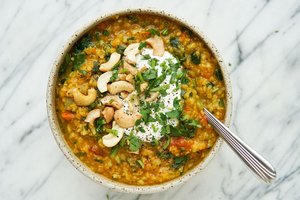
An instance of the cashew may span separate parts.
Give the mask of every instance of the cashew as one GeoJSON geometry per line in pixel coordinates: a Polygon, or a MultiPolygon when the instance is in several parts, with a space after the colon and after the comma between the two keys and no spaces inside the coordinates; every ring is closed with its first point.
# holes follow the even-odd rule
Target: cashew
{"type": "Polygon", "coordinates": [[[125,57],[125,61],[126,61],[131,64],[135,64],[136,62],[136,54],[140,53],[139,52],[139,43],[132,43],[134,44],[130,44],[125,50],[124,53],[125,57]]]}
{"type": "Polygon", "coordinates": [[[122,92],[120,92],[120,94],[122,98],[123,99],[124,99],[128,96],[128,92],[124,91],[122,92]]]}
{"type": "Polygon", "coordinates": [[[150,97],[146,98],[145,101],[147,102],[151,102],[156,100],[159,95],[159,92],[152,92],[151,94],[150,92],[150,97]]]}
{"type": "Polygon", "coordinates": [[[128,74],[125,78],[126,82],[127,80],[128,82],[133,84],[134,82],[134,76],[132,74],[128,74]]]}
{"type": "Polygon", "coordinates": [[[118,74],[118,80],[125,81],[126,79],[126,74],[118,74]]]}
{"type": "Polygon", "coordinates": [[[108,134],[103,136],[102,139],[102,143],[103,141],[104,146],[108,147],[112,147],[118,144],[121,139],[123,136],[124,132],[123,128],[122,128],[119,126],[114,122],[113,123],[112,130],[116,130],[117,132],[117,136],[111,133],[108,134]]]}
{"type": "Polygon", "coordinates": [[[120,110],[115,111],[114,117],[115,121],[120,127],[125,128],[129,128],[134,126],[136,121],[137,120],[141,118],[142,116],[141,114],[136,112],[137,113],[129,114],[124,113],[123,109],[118,109],[120,110]]]}
{"type": "Polygon", "coordinates": [[[101,64],[99,70],[105,72],[112,70],[112,68],[113,68],[115,64],[117,64],[121,57],[121,55],[115,52],[113,53],[112,53],[108,62],[101,64]]]}
{"type": "Polygon", "coordinates": [[[114,95],[115,96],[109,95],[101,99],[102,104],[105,105],[112,106],[116,108],[117,109],[118,109],[122,108],[123,104],[120,98],[114,95]]]}
{"type": "Polygon", "coordinates": [[[73,95],[75,103],[79,106],[87,106],[94,102],[96,100],[97,96],[97,92],[94,88],[90,88],[88,91],[88,94],[86,95],[82,94],[77,88],[73,90],[73,95]]]}
{"type": "Polygon", "coordinates": [[[95,120],[95,119],[100,117],[100,109],[95,109],[91,111],[87,114],[87,115],[85,120],[83,121],[90,123],[92,126],[93,124],[95,120]]]}
{"type": "Polygon", "coordinates": [[[97,85],[97,86],[100,92],[102,93],[107,91],[107,84],[110,80],[111,76],[112,78],[113,72],[111,71],[107,71],[109,72],[106,72],[99,76],[101,77],[98,78],[97,85]]]}
{"type": "Polygon", "coordinates": [[[141,92],[144,92],[148,86],[148,84],[149,83],[145,82],[140,84],[140,88],[141,92]]]}
{"type": "Polygon", "coordinates": [[[146,71],[148,69],[146,68],[148,67],[144,66],[140,68],[139,71],[142,72],[146,71]]]}
{"type": "Polygon", "coordinates": [[[104,118],[106,122],[107,123],[108,123],[113,119],[114,115],[114,109],[111,107],[105,107],[103,111],[102,112],[104,118]]]}
{"type": "Polygon", "coordinates": [[[108,86],[108,91],[112,94],[116,94],[122,91],[132,92],[134,90],[134,86],[131,84],[125,81],[118,81],[113,83],[109,85],[108,86]]]}
{"type": "Polygon", "coordinates": [[[124,60],[123,68],[129,71],[129,73],[135,76],[137,73],[137,69],[125,61],[124,60]]]}
{"type": "Polygon", "coordinates": [[[153,55],[158,56],[163,56],[164,52],[164,45],[163,41],[161,37],[156,36],[151,38],[150,38],[145,41],[152,46],[153,50],[153,55]]]}

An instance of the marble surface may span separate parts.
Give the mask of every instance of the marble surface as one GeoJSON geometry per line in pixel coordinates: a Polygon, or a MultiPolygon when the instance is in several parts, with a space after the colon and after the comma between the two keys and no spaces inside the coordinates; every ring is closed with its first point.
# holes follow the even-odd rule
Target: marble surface
{"type": "Polygon", "coordinates": [[[300,162],[299,158],[300,148],[300,59],[300,0],[262,0],[240,1],[233,0],[223,1],[219,0],[207,1],[191,0],[187,1],[179,0],[166,1],[158,0],[121,1],[109,0],[92,0],[88,1],[54,0],[41,1],[35,0],[0,0],[0,153],[0,200],[21,199],[86,199],[182,199],[300,199],[300,162]],[[104,13],[126,8],[140,8],[151,7],[164,10],[188,20],[206,33],[220,51],[228,65],[232,80],[234,103],[234,112],[232,128],[242,138],[273,163],[278,173],[278,178],[272,185],[266,185],[258,181],[246,168],[228,146],[224,145],[218,154],[204,171],[182,186],[162,193],[147,195],[124,194],[112,191],[96,184],[82,175],[66,160],[56,144],[49,128],[46,113],[45,98],[48,75],[53,62],[62,46],[75,31],[82,25],[104,13]]]}

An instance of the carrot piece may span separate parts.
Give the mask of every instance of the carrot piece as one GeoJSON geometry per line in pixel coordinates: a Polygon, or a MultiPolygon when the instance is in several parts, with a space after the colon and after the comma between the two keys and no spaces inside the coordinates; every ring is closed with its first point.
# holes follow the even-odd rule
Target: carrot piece
{"type": "Polygon", "coordinates": [[[171,138],[171,146],[183,147],[187,148],[191,146],[192,145],[192,141],[187,139],[183,137],[178,137],[174,138],[171,138]]]}
{"type": "Polygon", "coordinates": [[[65,111],[61,113],[62,118],[68,121],[69,121],[75,118],[75,116],[72,112],[66,111],[65,111]]]}

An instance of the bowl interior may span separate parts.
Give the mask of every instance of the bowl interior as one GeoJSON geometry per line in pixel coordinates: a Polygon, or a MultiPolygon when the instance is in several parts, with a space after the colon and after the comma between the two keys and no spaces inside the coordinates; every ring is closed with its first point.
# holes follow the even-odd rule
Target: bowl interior
{"type": "Polygon", "coordinates": [[[200,164],[185,174],[177,178],[161,184],[146,186],[134,186],[114,181],[92,171],[76,157],[67,144],[63,136],[58,120],[55,109],[55,88],[58,77],[58,70],[63,61],[66,54],[72,47],[77,40],[97,24],[115,15],[120,15],[136,13],[139,14],[144,13],[162,16],[170,19],[188,28],[201,38],[218,61],[224,79],[226,90],[226,113],[224,122],[226,126],[230,126],[232,104],[231,86],[228,71],[227,73],[226,67],[217,50],[204,34],[195,27],[176,17],[161,11],[157,11],[148,9],[146,10],[139,9],[137,10],[127,10],[101,16],[83,27],[72,36],[67,44],[63,48],[60,54],[55,62],[49,77],[49,80],[47,90],[47,105],[48,117],[51,129],[57,143],[64,154],[73,165],[77,169],[86,176],[98,183],[100,183],[112,189],[123,192],[134,193],[150,193],[159,192],[176,186],[188,180],[189,178],[202,170],[214,156],[222,143],[222,139],[219,137],[209,153],[200,164]]]}

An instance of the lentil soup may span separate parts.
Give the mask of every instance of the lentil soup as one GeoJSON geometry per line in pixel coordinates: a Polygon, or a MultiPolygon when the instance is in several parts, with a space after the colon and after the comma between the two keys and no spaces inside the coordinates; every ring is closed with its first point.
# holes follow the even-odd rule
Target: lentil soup
{"type": "Polygon", "coordinates": [[[222,74],[217,61],[209,49],[199,37],[186,27],[165,17],[149,14],[126,14],[112,17],[100,23],[83,35],[66,55],[63,63],[60,67],[56,90],[55,106],[58,118],[66,141],[76,156],[93,171],[116,181],[132,185],[152,185],[162,183],[178,177],[197,166],[208,154],[218,138],[217,134],[207,122],[203,112],[204,107],[213,113],[219,120],[224,121],[226,100],[226,92],[222,74]]]}

